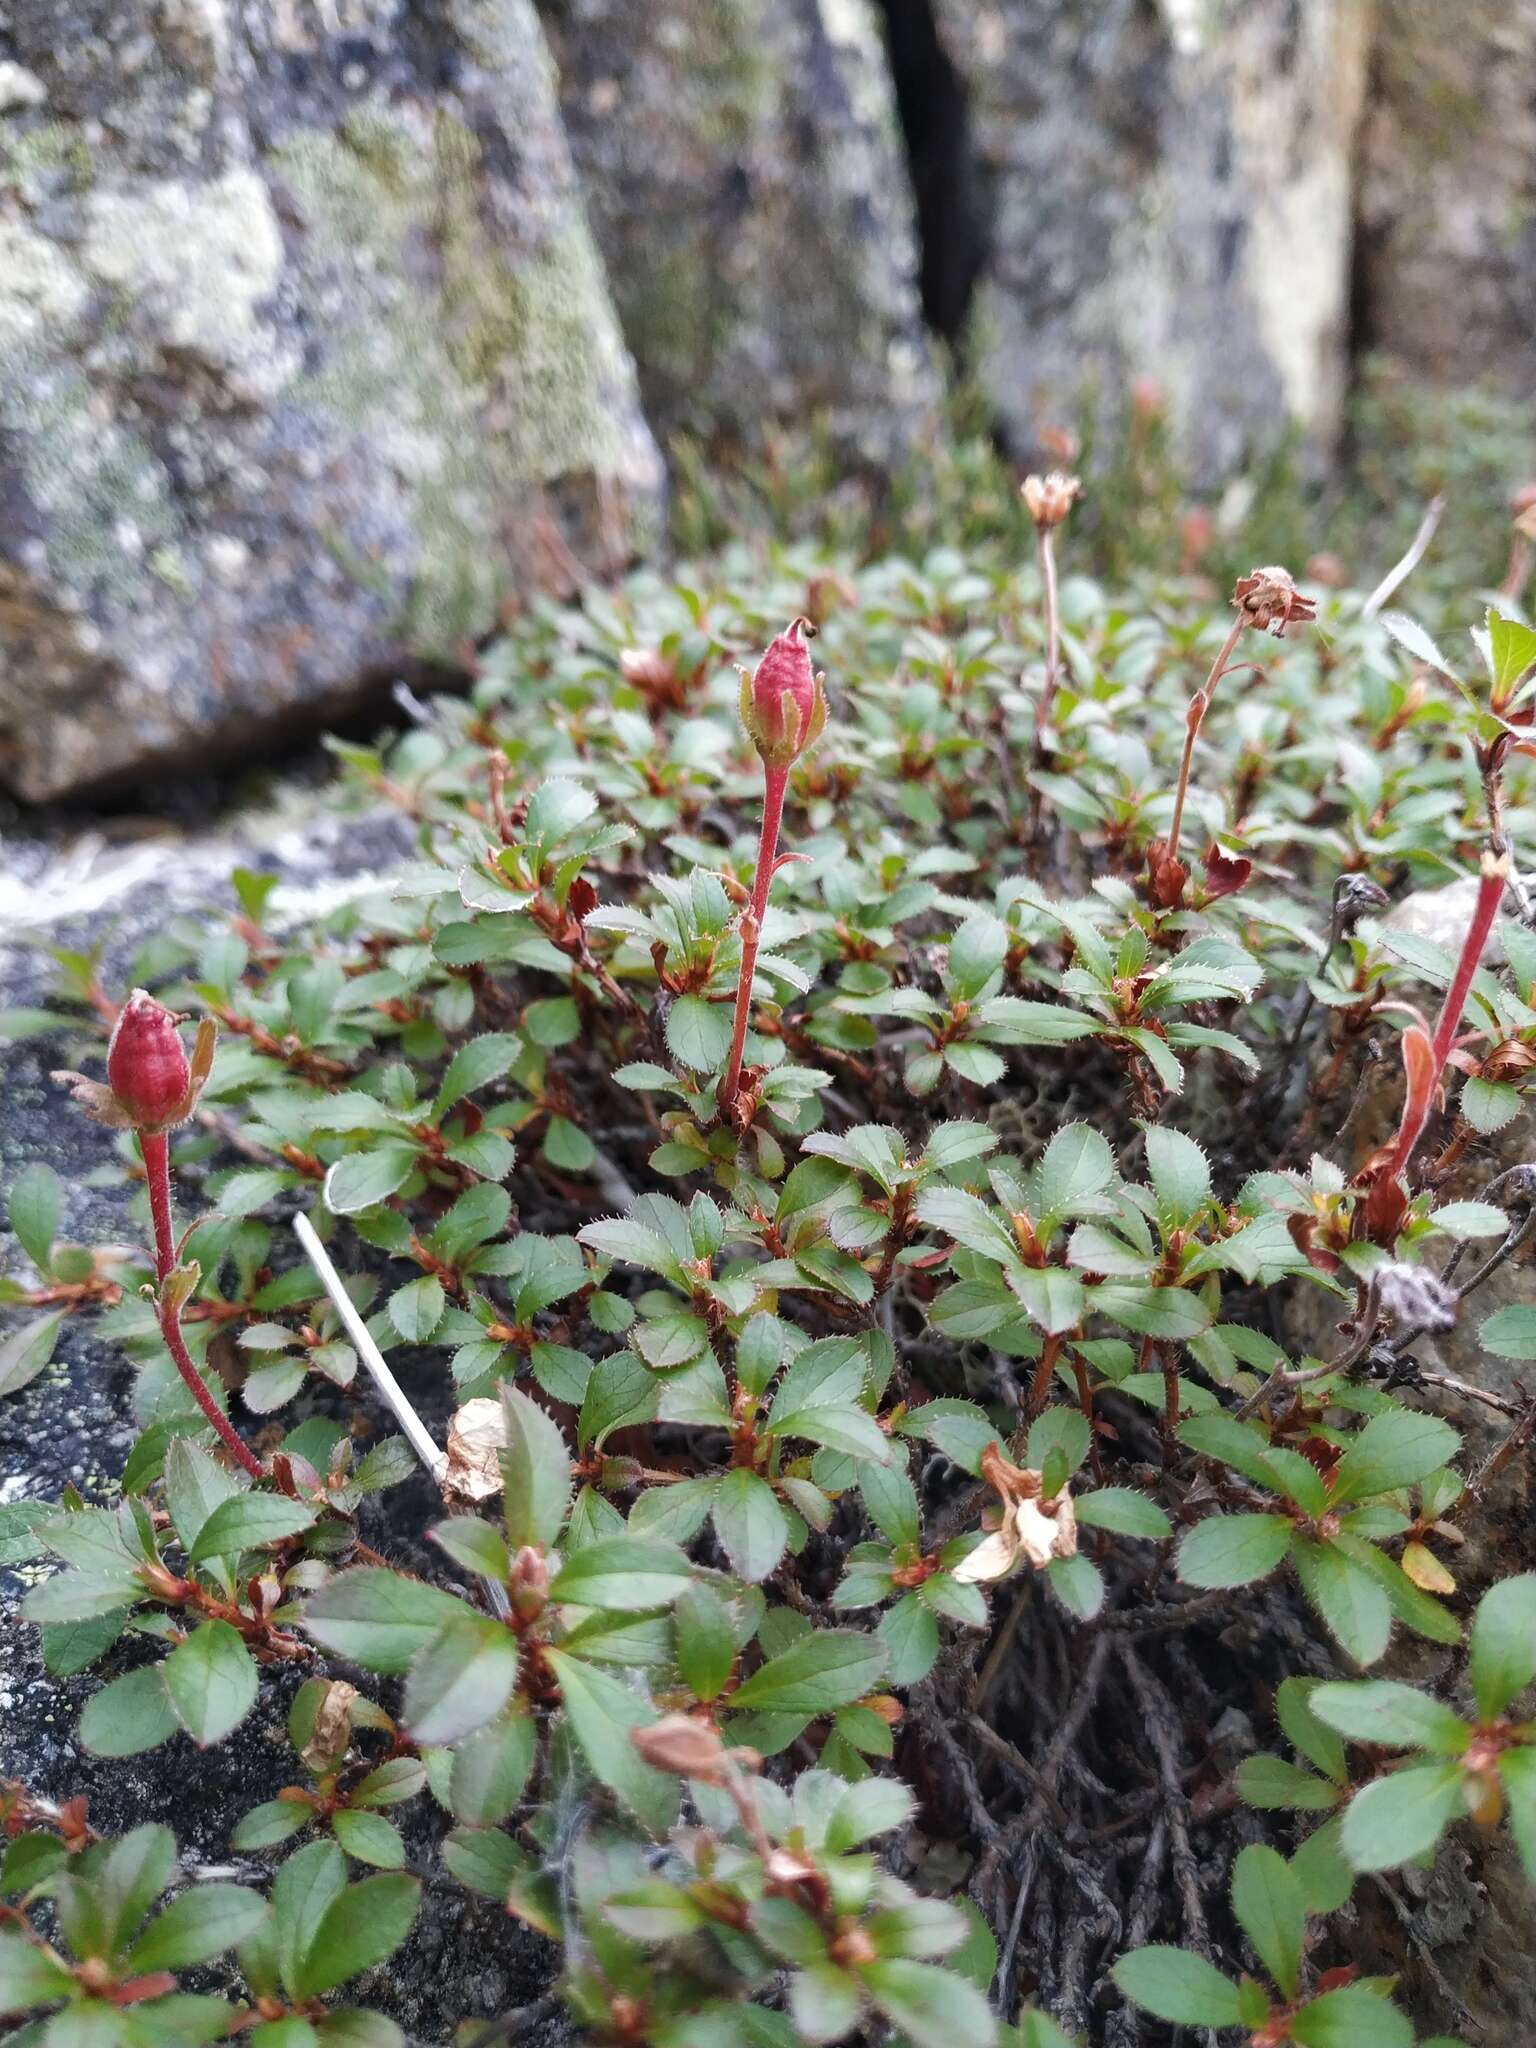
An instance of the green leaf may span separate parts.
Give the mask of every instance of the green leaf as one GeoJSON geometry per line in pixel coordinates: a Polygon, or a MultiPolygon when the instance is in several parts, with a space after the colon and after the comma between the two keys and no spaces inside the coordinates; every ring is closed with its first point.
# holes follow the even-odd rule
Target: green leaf
{"type": "Polygon", "coordinates": [[[1211,1589],[1242,1586],[1266,1577],[1282,1562],[1291,1546],[1292,1526],[1288,1519],[1275,1514],[1210,1515],[1187,1533],[1179,1547],[1175,1569],[1186,1584],[1211,1589]]]}
{"type": "Polygon", "coordinates": [[[1118,1988],[1135,2004],[1159,2018],[1190,2026],[1229,2027],[1239,2024],[1240,2016],[1237,1987],[1199,1956],[1171,1946],[1154,1945],[1129,1952],[1114,1965],[1111,1973],[1118,1988]]]}
{"type": "Polygon", "coordinates": [[[1339,1788],[1329,1780],[1284,1759],[1268,1754],[1247,1757],[1239,1767],[1236,1782],[1239,1795],[1245,1803],[1263,1810],[1327,1811],[1337,1804],[1340,1796],[1339,1788]]]}
{"type": "Polygon", "coordinates": [[[35,2006],[48,2005],[66,1997],[74,1987],[74,1981],[65,1969],[27,1938],[18,1927],[0,1927],[0,2011],[21,2013],[35,2006]]]}
{"type": "Polygon", "coordinates": [[[344,1156],[329,1168],[323,1188],[327,1205],[336,1215],[351,1215],[375,1206],[399,1189],[416,1167],[418,1155],[416,1146],[398,1140],[344,1156]]]}
{"type": "Polygon", "coordinates": [[[377,1868],[389,1870],[402,1868],[405,1861],[405,1846],[398,1829],[380,1814],[367,1810],[342,1809],[333,1816],[332,1827],[336,1840],[346,1853],[356,1860],[377,1868]]]}
{"type": "Polygon", "coordinates": [[[1427,1694],[1398,1681],[1371,1681],[1351,1683],[1320,1683],[1312,1693],[1311,1709],[1322,1721],[1353,1740],[1387,1747],[1418,1748],[1456,1757],[1466,1748],[1472,1731],[1461,1718],[1427,1694]]]}
{"type": "Polygon", "coordinates": [[[237,1884],[209,1882],[185,1890],[153,1920],[129,1950],[125,1959],[132,1972],[143,1974],[164,1970],[179,1970],[205,1963],[247,1939],[267,1919],[268,1903],[259,1893],[237,1884]]]}
{"type": "Polygon", "coordinates": [[[723,1064],[730,1050],[732,1022],[730,1008],[721,1004],[713,1004],[696,995],[685,994],[676,998],[667,1014],[665,1032],[666,1045],[681,1065],[697,1074],[707,1074],[723,1064]]]}
{"type": "Polygon", "coordinates": [[[1491,679],[1495,692],[1501,697],[1509,692],[1536,660],[1536,630],[1518,620],[1503,616],[1491,607],[1487,613],[1486,622],[1491,660],[1491,679]]]}
{"type": "Polygon", "coordinates": [[[517,1387],[505,1386],[502,1391],[507,1441],[502,1461],[505,1478],[504,1511],[508,1542],[515,1551],[527,1544],[545,1550],[556,1543],[571,1500],[571,1462],[563,1433],[553,1419],[517,1387]]]}
{"type": "Polygon", "coordinates": [[[31,1320],[8,1334],[0,1342],[0,1397],[18,1392],[38,1377],[51,1361],[65,1313],[60,1309],[31,1320]]]}
{"type": "Polygon", "coordinates": [[[40,1275],[48,1275],[52,1249],[63,1211],[64,1189],[59,1175],[43,1161],[36,1161],[18,1175],[11,1192],[9,1207],[10,1228],[40,1275]]]}
{"type": "Polygon", "coordinates": [[[684,1552],[674,1544],[654,1538],[637,1537],[627,1534],[586,1545],[567,1560],[550,1586],[550,1599],[587,1607],[615,1608],[629,1612],[667,1605],[688,1585],[692,1569],[684,1552]]]}
{"type": "Polygon", "coordinates": [[[1235,1863],[1231,1888],[1234,1913],[1253,1947],[1286,2000],[1293,1999],[1297,1993],[1305,1933],[1305,1913],[1300,1885],[1283,1857],[1270,1847],[1253,1845],[1242,1850],[1235,1863]]]}
{"type": "Polygon", "coordinates": [[[1032,1322],[1048,1334],[1058,1334],[1074,1328],[1084,1318],[1088,1298],[1083,1282],[1075,1275],[1057,1267],[1047,1266],[1039,1268],[1019,1267],[1008,1275],[1011,1289],[1032,1322]]]}
{"type": "Polygon", "coordinates": [[[490,1033],[470,1040],[455,1053],[444,1075],[433,1111],[433,1121],[440,1123],[462,1099],[506,1075],[522,1053],[522,1042],[516,1035],[490,1033]]]}
{"type": "Polygon", "coordinates": [[[1485,1318],[1479,1329],[1479,1343],[1495,1356],[1527,1361],[1536,1359],[1536,1304],[1516,1303],[1502,1308],[1485,1318]]]}
{"type": "Polygon", "coordinates": [[[708,1702],[717,1698],[729,1679],[734,1663],[736,1647],[730,1612],[718,1595],[702,1582],[688,1586],[674,1605],[674,1623],[679,1674],[697,1699],[708,1702]]]}
{"type": "Polygon", "coordinates": [[[1085,1556],[1079,1554],[1066,1558],[1053,1558],[1046,1567],[1046,1577],[1053,1591],[1072,1614],[1082,1621],[1092,1621],[1102,1608],[1105,1592],[1103,1578],[1096,1566],[1085,1556]]]}
{"type": "Polygon", "coordinates": [[[455,1747],[449,1790],[449,1803],[456,1819],[471,1825],[494,1826],[509,1817],[518,1807],[535,1758],[537,1726],[527,1711],[509,1711],[455,1747]]]}
{"type": "Polygon", "coordinates": [[[1482,1598],[1473,1623],[1468,1667],[1479,1713],[1485,1721],[1499,1717],[1536,1677],[1536,1573],[1523,1573],[1500,1581],[1482,1598]]]}
{"type": "Polygon", "coordinates": [[[200,1749],[224,1740],[244,1719],[256,1699],[257,1668],[238,1631],[228,1622],[216,1620],[202,1623],[169,1656],[160,1668],[164,1686],[184,1728],[200,1749]]]}
{"type": "Polygon", "coordinates": [[[664,1835],[676,1819],[679,1796],[678,1782],[641,1761],[629,1737],[633,1729],[655,1723],[656,1711],[611,1675],[563,1651],[549,1651],[547,1659],[560,1687],[565,1713],[581,1751],[594,1775],[626,1804],[653,1834],[664,1835]]]}
{"type": "Polygon", "coordinates": [[[581,1445],[600,1447],[605,1437],[615,1430],[655,1419],[660,1390],[656,1377],[633,1350],[621,1350],[595,1362],[581,1406],[578,1434],[581,1445]]]}
{"type": "Polygon", "coordinates": [[[502,1712],[517,1682],[518,1654],[516,1638],[503,1622],[462,1609],[429,1640],[412,1663],[405,1688],[402,1717],[414,1740],[422,1745],[453,1744],[502,1712]]]}
{"type": "Polygon", "coordinates": [[[731,1698],[731,1710],[820,1715],[865,1696],[886,1672],[887,1649],[878,1636],[843,1630],[820,1630],[805,1636],[768,1661],[747,1679],[731,1698]]]}
{"type": "Polygon", "coordinates": [[[1346,1651],[1361,1665],[1373,1663],[1385,1652],[1391,1633],[1392,1609],[1387,1592],[1370,1571],[1346,1555],[1335,1545],[1297,1536],[1291,1552],[1306,1597],[1346,1651]]]}
{"type": "Polygon", "coordinates": [[[316,1520],[315,1510],[302,1502],[270,1494],[250,1492],[232,1496],[215,1507],[202,1526],[189,1554],[195,1564],[209,1559],[234,1557],[245,1551],[274,1544],[310,1528],[316,1520]]]}
{"type": "Polygon", "coordinates": [[[1017,1243],[999,1216],[971,1194],[957,1188],[935,1187],[925,1190],[916,1204],[918,1219],[933,1230],[967,1248],[1010,1267],[1021,1266],[1017,1243]]]}
{"type": "Polygon", "coordinates": [[[735,1468],[726,1475],[715,1494],[712,1509],[715,1529],[735,1574],[751,1583],[759,1583],[777,1567],[789,1539],[789,1524],[783,1508],[766,1481],[744,1468],[735,1468]]]}
{"type": "Polygon", "coordinates": [[[1064,1218],[1095,1202],[1116,1180],[1114,1154],[1104,1136],[1087,1123],[1066,1124],[1054,1134],[1034,1171],[1035,1192],[1044,1215],[1064,1218]]]}
{"type": "MultiPolygon", "coordinates": [[[[1310,2002],[1290,2023],[1290,2038],[1301,2048],[1413,2048],[1416,2033],[1407,2018],[1392,2005],[1385,1995],[1368,1984],[1355,1984],[1330,1991],[1310,2002]]],[[[1422,2048],[1435,2048],[1435,2044],[1427,2041],[1422,2048]]],[[[1455,2044],[1443,2044],[1443,2048],[1455,2048],[1455,2044]]]]}
{"type": "Polygon", "coordinates": [[[348,1887],[329,1903],[299,1966],[295,1990],[301,1998],[323,1994],[389,1958],[407,1937],[418,1911],[421,1887],[414,1877],[385,1873],[348,1887]]]}
{"type": "Polygon", "coordinates": [[[378,1673],[404,1674],[414,1659],[445,1624],[469,1612],[464,1602],[436,1588],[381,1567],[357,1567],[330,1580],[307,1604],[302,1625],[323,1646],[378,1673]]]}
{"type": "Polygon", "coordinates": [[[955,1973],[931,1964],[885,1957],[861,1969],[860,1976],[877,2009],[917,2048],[991,2048],[995,2038],[995,2022],[985,1996],[955,1973]]]}
{"type": "Polygon", "coordinates": [[[1281,1726],[1292,1746],[1318,1770],[1335,1782],[1342,1783],[1348,1775],[1344,1747],[1336,1731],[1321,1720],[1313,1710],[1312,1702],[1319,1680],[1292,1677],[1282,1681],[1276,1692],[1276,1712],[1281,1726]]]}
{"type": "Polygon", "coordinates": [[[1461,1794],[1461,1770],[1454,1761],[1411,1765],[1372,1782],[1354,1796],[1342,1819],[1341,1844],[1351,1865],[1358,1871],[1385,1870],[1430,1852],[1451,1820],[1464,1810],[1461,1794]]]}
{"type": "Polygon", "coordinates": [[[1075,1504],[1077,1521],[1081,1526],[1096,1527],[1129,1537],[1157,1540],[1170,1538],[1174,1530],[1165,1512],[1146,1496],[1130,1488],[1104,1487],[1078,1497],[1075,1504]]]}
{"type": "Polygon", "coordinates": [[[391,1296],[388,1306],[390,1320],[403,1340],[409,1343],[425,1343],[442,1319],[447,1301],[442,1282],[432,1275],[425,1275],[400,1288],[391,1296]]]}
{"type": "Polygon", "coordinates": [[[917,1546],[920,1540],[921,1520],[917,1497],[904,1461],[861,1471],[859,1485],[865,1508],[876,1528],[894,1547],[917,1546]]]}
{"type": "Polygon", "coordinates": [[[1334,1506],[1409,1486],[1450,1462],[1460,1447],[1460,1434],[1437,1416],[1404,1409],[1393,1409],[1370,1418],[1336,1465],[1332,1498],[1334,1506]]]}
{"type": "Polygon", "coordinates": [[[90,1699],[80,1719],[79,1734],[83,1746],[95,1756],[113,1758],[127,1757],[158,1746],[180,1731],[181,1725],[161,1677],[160,1667],[152,1665],[139,1668],[113,1681],[90,1699]]]}
{"type": "Polygon", "coordinates": [[[1149,1175],[1164,1220],[1178,1225],[1187,1222],[1211,1196],[1211,1169],[1203,1149],[1191,1138],[1166,1125],[1149,1125],[1144,1132],[1149,1175]]]}
{"type": "Polygon", "coordinates": [[[216,1508],[248,1491],[245,1475],[219,1463],[203,1445],[186,1436],[176,1436],[170,1441],[165,1460],[166,1501],[179,1542],[189,1554],[207,1520],[216,1508]]]}

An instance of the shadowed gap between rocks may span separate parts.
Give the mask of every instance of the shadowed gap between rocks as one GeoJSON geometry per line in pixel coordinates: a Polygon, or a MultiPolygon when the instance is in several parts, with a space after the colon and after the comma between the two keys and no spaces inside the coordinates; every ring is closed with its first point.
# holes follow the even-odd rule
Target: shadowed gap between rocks
{"type": "Polygon", "coordinates": [[[967,86],[944,48],[930,0],[877,0],[885,35],[899,120],[914,196],[920,252],[920,293],[923,315],[931,331],[962,355],[973,294],[988,255],[987,211],[973,142],[967,86]]]}

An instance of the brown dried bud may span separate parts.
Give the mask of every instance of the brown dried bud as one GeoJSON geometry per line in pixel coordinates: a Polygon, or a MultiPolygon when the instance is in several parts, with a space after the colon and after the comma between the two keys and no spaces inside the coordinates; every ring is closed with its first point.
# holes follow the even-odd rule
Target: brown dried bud
{"type": "Polygon", "coordinates": [[[1037,528],[1043,531],[1055,528],[1066,520],[1083,487],[1079,478],[1061,471],[1053,471],[1044,476],[1033,474],[1026,477],[1021,487],[1021,496],[1037,528]]]}
{"type": "Polygon", "coordinates": [[[334,1769],[346,1755],[351,1740],[353,1709],[359,1697],[358,1688],[344,1681],[337,1680],[327,1683],[313,1719],[308,1740],[300,1752],[303,1763],[318,1776],[334,1769]]]}
{"type": "Polygon", "coordinates": [[[1298,591],[1289,572],[1282,567],[1270,566],[1255,570],[1237,581],[1231,601],[1249,626],[1282,637],[1288,625],[1308,623],[1315,618],[1315,603],[1298,591]]]}
{"type": "Polygon", "coordinates": [[[726,1783],[731,1774],[731,1764],[726,1747],[717,1730],[682,1713],[671,1713],[649,1726],[631,1730],[631,1744],[644,1762],[654,1768],[717,1786],[726,1783]]]}

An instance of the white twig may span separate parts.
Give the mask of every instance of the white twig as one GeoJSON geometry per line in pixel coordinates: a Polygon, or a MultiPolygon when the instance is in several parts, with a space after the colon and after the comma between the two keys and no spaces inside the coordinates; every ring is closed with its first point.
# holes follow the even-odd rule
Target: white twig
{"type": "Polygon", "coordinates": [[[298,1213],[292,1221],[296,1236],[321,1280],[362,1361],[411,1446],[436,1483],[441,1486],[449,1466],[446,1456],[426,1429],[384,1359],[307,1216],[298,1213]]]}
{"type": "Polygon", "coordinates": [[[1373,618],[1418,565],[1431,543],[1446,507],[1445,494],[1437,494],[1430,502],[1413,540],[1404,555],[1388,572],[1366,600],[1362,610],[1362,618],[1373,618]]]}

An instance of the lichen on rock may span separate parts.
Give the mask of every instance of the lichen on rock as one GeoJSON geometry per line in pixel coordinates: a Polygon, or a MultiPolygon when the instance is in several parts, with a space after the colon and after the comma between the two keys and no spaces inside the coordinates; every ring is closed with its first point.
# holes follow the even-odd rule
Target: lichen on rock
{"type": "Polygon", "coordinates": [[[458,0],[425,18],[385,0],[249,9],[183,0],[136,41],[98,0],[76,0],[65,22],[39,0],[14,9],[16,61],[42,95],[9,86],[0,119],[0,438],[0,782],[44,799],[213,745],[226,753],[259,725],[299,711],[321,718],[404,646],[440,654],[487,628],[507,596],[618,563],[656,538],[663,479],[560,130],[549,58],[529,0],[458,0]]]}

